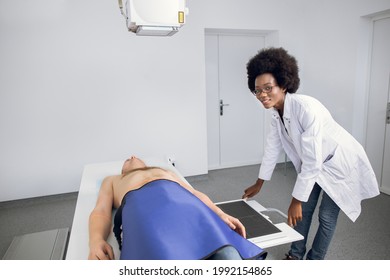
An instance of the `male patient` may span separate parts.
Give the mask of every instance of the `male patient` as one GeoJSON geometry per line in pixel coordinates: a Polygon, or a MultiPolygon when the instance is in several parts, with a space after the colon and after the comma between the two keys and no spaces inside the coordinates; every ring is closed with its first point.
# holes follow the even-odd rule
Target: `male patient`
{"type": "Polygon", "coordinates": [[[239,220],[225,213],[219,208],[204,194],[194,189],[178,177],[174,172],[157,167],[147,167],[141,159],[133,156],[124,162],[121,175],[108,176],[103,180],[96,205],[90,215],[89,222],[89,259],[97,259],[102,260],[115,259],[112,247],[106,242],[112,227],[112,208],[118,208],[115,218],[115,230],[121,251],[120,259],[264,259],[267,253],[245,238],[245,228],[239,220]]]}

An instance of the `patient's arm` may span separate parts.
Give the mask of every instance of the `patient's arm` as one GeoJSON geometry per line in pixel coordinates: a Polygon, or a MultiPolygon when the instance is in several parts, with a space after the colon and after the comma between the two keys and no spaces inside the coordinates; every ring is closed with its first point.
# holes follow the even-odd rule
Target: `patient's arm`
{"type": "Polygon", "coordinates": [[[209,197],[205,194],[197,190],[196,190],[191,186],[181,180],[174,172],[170,171],[168,172],[172,174],[179,184],[188,190],[197,197],[204,203],[220,217],[227,225],[245,238],[246,238],[246,233],[244,225],[236,218],[231,216],[227,214],[214,204],[209,197]]]}
{"type": "Polygon", "coordinates": [[[109,176],[104,179],[101,186],[99,193],[98,199],[96,205],[94,209],[91,213],[89,219],[89,244],[90,250],[89,254],[88,259],[115,259],[112,247],[106,241],[111,231],[112,217],[113,195],[113,176],[109,176]]]}

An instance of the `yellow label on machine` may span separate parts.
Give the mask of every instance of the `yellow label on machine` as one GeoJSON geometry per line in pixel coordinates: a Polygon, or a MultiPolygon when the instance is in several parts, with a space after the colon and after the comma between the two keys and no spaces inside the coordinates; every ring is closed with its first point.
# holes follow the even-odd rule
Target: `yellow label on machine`
{"type": "Polygon", "coordinates": [[[179,11],[178,14],[178,22],[182,24],[184,24],[184,12],[183,11],[179,11]]]}

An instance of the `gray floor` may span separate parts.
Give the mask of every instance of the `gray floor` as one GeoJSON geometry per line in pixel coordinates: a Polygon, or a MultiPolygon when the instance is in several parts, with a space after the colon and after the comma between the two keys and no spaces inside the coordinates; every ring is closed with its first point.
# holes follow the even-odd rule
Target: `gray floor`
{"type": "MultiPolygon", "coordinates": [[[[327,256],[331,260],[345,260],[370,259],[375,260],[390,259],[390,224],[388,216],[390,212],[390,196],[383,194],[377,197],[363,202],[361,216],[354,224],[341,212],[337,229],[327,256]]],[[[65,227],[71,228],[77,197],[77,193],[71,193],[62,195],[0,203],[0,259],[4,255],[14,236],[65,227]]],[[[257,177],[259,165],[248,166],[210,171],[207,175],[186,178],[195,188],[207,194],[214,202],[230,200],[240,198],[245,188],[253,183],[257,177]]],[[[253,198],[266,207],[276,208],[286,213],[291,197],[291,192],[296,176],[295,172],[291,166],[280,165],[275,171],[272,180],[264,185],[260,195],[253,198]]],[[[282,259],[289,248],[289,244],[266,249],[270,254],[268,259],[282,259]]],[[[318,224],[317,220],[313,220],[313,229],[318,224]]],[[[281,217],[270,217],[278,222],[281,217]]],[[[310,241],[313,238],[311,232],[310,241]]]]}

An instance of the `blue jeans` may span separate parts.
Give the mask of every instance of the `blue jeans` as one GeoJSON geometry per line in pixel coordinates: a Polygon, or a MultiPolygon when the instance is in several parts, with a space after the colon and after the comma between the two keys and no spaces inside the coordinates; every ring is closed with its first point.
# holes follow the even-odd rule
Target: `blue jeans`
{"type": "Polygon", "coordinates": [[[217,251],[217,252],[208,258],[206,259],[209,260],[242,260],[241,256],[235,248],[231,246],[225,246],[217,251]]]}
{"type": "Polygon", "coordinates": [[[302,203],[302,221],[297,224],[294,229],[304,236],[304,240],[297,241],[292,243],[289,255],[301,259],[305,257],[307,239],[312,220],[312,217],[316,207],[321,192],[323,193],[318,215],[319,221],[319,225],[311,248],[307,254],[306,259],[313,260],[320,260],[324,259],[336,228],[337,221],[340,208],[335,203],[321,188],[316,182],[307,202],[302,203]]]}

